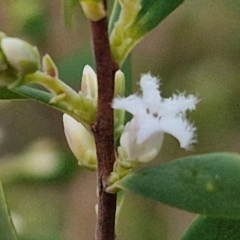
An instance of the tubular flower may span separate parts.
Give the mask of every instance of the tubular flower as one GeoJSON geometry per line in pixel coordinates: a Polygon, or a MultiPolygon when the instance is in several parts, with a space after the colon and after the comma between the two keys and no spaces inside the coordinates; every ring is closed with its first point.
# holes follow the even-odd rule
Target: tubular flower
{"type": "Polygon", "coordinates": [[[141,76],[140,85],[143,94],[139,96],[135,94],[125,98],[117,98],[113,100],[112,107],[115,109],[120,109],[125,110],[132,114],[133,118],[126,124],[120,139],[120,146],[118,150],[119,155],[123,161],[140,162],[147,162],[152,160],[159,153],[164,137],[164,133],[172,134],[179,142],[181,147],[187,149],[191,148],[192,144],[196,142],[195,134],[196,128],[186,118],[186,114],[187,110],[194,110],[199,100],[196,96],[192,95],[185,96],[185,93],[175,94],[169,98],[162,98],[160,94],[159,85],[159,80],[149,74],[145,74],[141,76]]]}

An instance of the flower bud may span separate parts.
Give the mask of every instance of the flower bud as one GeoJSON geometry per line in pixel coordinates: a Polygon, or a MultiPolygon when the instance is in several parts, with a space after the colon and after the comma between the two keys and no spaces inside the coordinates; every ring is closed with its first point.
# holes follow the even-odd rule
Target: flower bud
{"type": "Polygon", "coordinates": [[[124,73],[120,70],[118,70],[115,74],[115,80],[114,95],[116,97],[123,97],[125,93],[125,78],[124,73]]]}
{"type": "Polygon", "coordinates": [[[63,121],[65,134],[70,148],[77,159],[79,165],[87,168],[91,170],[96,170],[97,166],[96,148],[95,145],[94,139],[90,132],[79,122],[78,122],[67,114],[63,114],[63,121]]]}
{"type": "MultiPolygon", "coordinates": [[[[125,111],[124,110],[116,109],[114,111],[114,136],[115,142],[118,140],[124,128],[125,115],[125,111]]],[[[123,97],[125,93],[125,78],[124,73],[120,70],[118,70],[115,74],[115,79],[114,92],[114,96],[117,97],[123,97]]]]}
{"type": "Polygon", "coordinates": [[[39,69],[40,65],[40,56],[38,51],[36,47],[34,47],[28,43],[18,38],[4,37],[1,41],[1,47],[7,61],[9,65],[21,75],[25,75],[28,74],[33,73],[39,69]]]}
{"type": "Polygon", "coordinates": [[[97,77],[96,74],[92,68],[88,65],[86,65],[83,70],[82,80],[81,85],[81,93],[86,97],[94,101],[94,105],[96,106],[97,105],[98,91],[97,77]]]}
{"type": "Polygon", "coordinates": [[[92,21],[98,21],[105,17],[106,17],[106,12],[104,7],[103,2],[102,0],[81,0],[80,3],[85,14],[87,18],[91,20],[92,21]]]}
{"type": "Polygon", "coordinates": [[[47,73],[50,76],[54,78],[58,78],[58,70],[55,64],[51,58],[47,53],[43,58],[42,60],[42,64],[43,72],[47,73]]]}

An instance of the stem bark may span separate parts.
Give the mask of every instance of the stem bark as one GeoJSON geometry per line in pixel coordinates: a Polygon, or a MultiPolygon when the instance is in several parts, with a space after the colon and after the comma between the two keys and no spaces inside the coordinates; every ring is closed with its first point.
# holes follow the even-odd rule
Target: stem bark
{"type": "Polygon", "coordinates": [[[115,160],[114,141],[114,124],[113,111],[111,104],[114,94],[114,77],[117,70],[118,66],[113,60],[111,55],[108,32],[108,22],[107,17],[96,22],[91,22],[91,26],[97,75],[98,81],[98,105],[96,121],[92,127],[92,132],[93,130],[96,145],[98,161],[98,210],[97,223],[95,237],[96,240],[115,240],[115,228],[116,194],[110,194],[105,191],[107,184],[107,180],[109,175],[113,169],[113,165],[115,160]]]}

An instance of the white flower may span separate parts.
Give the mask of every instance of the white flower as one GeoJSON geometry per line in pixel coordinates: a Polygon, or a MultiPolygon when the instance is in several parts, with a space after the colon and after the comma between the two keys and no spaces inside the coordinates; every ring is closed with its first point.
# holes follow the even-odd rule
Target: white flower
{"type": "Polygon", "coordinates": [[[115,109],[121,109],[130,112],[133,116],[132,120],[126,124],[124,131],[120,139],[119,153],[122,158],[129,161],[144,162],[152,160],[158,153],[161,147],[164,133],[172,134],[179,142],[181,147],[187,149],[191,148],[192,144],[196,142],[195,135],[196,128],[186,120],[186,111],[195,109],[196,105],[199,101],[196,96],[192,95],[185,96],[183,92],[178,95],[175,94],[170,98],[165,99],[160,96],[159,85],[159,80],[149,74],[145,74],[141,76],[140,84],[142,92],[141,97],[135,94],[125,98],[115,98],[111,106],[115,109]]]}

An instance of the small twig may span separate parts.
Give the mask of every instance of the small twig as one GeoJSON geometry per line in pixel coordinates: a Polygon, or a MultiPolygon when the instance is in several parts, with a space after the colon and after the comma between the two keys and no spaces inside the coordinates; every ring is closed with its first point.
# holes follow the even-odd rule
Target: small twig
{"type": "Polygon", "coordinates": [[[98,215],[95,240],[115,240],[115,223],[116,201],[116,194],[110,194],[104,191],[107,186],[107,178],[112,170],[115,159],[114,146],[114,127],[113,110],[111,107],[114,91],[114,77],[115,73],[118,68],[117,64],[112,59],[109,42],[108,33],[108,24],[107,17],[96,22],[91,22],[91,26],[92,32],[97,75],[98,81],[98,105],[96,121],[92,127],[96,144],[98,163],[98,215]]]}

